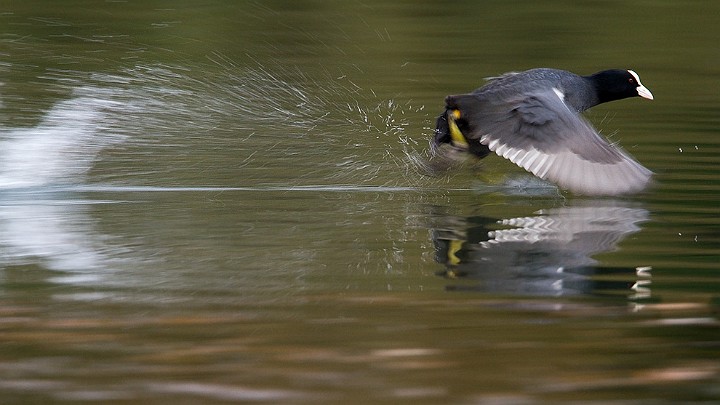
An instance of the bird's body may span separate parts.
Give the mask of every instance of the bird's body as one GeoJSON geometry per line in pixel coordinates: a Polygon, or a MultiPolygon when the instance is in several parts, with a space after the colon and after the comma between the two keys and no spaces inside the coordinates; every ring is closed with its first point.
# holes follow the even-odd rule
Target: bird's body
{"type": "Polygon", "coordinates": [[[581,76],[563,70],[540,68],[517,73],[508,73],[490,80],[488,84],[468,94],[446,97],[446,111],[438,118],[434,144],[449,143],[469,151],[480,158],[494,152],[540,177],[578,194],[595,195],[616,195],[640,191],[649,184],[652,173],[619,148],[609,143],[595,131],[580,113],[600,103],[636,96],[652,99],[652,95],[640,82],[636,73],[628,70],[607,70],[588,76],[581,76]]]}

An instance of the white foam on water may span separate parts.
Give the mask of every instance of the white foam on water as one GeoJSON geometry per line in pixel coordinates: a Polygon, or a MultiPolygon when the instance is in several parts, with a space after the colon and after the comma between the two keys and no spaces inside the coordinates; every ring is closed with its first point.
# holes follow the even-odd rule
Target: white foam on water
{"type": "Polygon", "coordinates": [[[118,131],[118,119],[129,106],[118,97],[118,89],[87,86],[78,86],[71,91],[71,98],[57,103],[42,116],[36,126],[25,128],[0,128],[0,244],[3,253],[0,257],[0,266],[39,264],[48,269],[65,273],[66,281],[60,277],[54,281],[76,284],[91,283],[102,279],[109,269],[107,258],[103,253],[102,241],[104,237],[95,230],[87,209],[87,203],[77,199],[78,195],[68,189],[85,183],[87,175],[102,150],[125,139],[118,131]]]}
{"type": "Polygon", "coordinates": [[[59,102],[48,111],[37,126],[28,128],[3,129],[0,133],[0,189],[36,187],[51,185],[75,184],[81,182],[101,150],[106,146],[116,141],[118,137],[104,132],[105,126],[103,120],[108,109],[117,108],[120,103],[101,98],[83,96],[59,102]]]}

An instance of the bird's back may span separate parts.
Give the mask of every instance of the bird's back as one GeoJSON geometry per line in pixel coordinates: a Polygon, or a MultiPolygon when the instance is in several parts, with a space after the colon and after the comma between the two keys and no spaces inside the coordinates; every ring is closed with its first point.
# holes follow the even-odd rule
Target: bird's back
{"type": "Polygon", "coordinates": [[[521,72],[509,72],[497,77],[489,78],[489,82],[484,86],[475,90],[471,94],[496,102],[507,101],[528,94],[556,89],[562,93],[567,104],[578,112],[583,111],[595,104],[589,103],[585,100],[594,100],[595,98],[591,84],[583,77],[564,70],[547,68],[536,68],[521,72]]]}

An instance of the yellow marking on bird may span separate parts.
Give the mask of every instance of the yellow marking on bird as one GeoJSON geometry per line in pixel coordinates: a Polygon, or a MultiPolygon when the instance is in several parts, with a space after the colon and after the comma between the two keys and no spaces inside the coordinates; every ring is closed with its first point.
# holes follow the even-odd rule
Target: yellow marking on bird
{"type": "Polygon", "coordinates": [[[454,121],[460,117],[460,111],[456,109],[449,112],[448,117],[448,124],[451,138],[455,146],[467,148],[469,145],[466,139],[454,121]]]}
{"type": "Polygon", "coordinates": [[[461,263],[461,259],[456,255],[462,248],[464,241],[460,240],[450,240],[449,243],[448,252],[447,257],[448,255],[448,264],[456,266],[461,263]]]}

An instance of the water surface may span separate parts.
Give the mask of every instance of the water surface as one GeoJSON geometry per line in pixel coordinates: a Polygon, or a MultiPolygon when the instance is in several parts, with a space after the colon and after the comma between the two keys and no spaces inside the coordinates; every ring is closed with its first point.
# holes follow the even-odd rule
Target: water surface
{"type": "Polygon", "coordinates": [[[201,403],[225,402],[329,403],[707,403],[720,399],[718,323],[720,240],[718,142],[720,95],[714,79],[718,63],[713,5],[551,2],[517,7],[500,2],[459,4],[376,2],[206,2],[178,7],[159,2],[55,3],[37,1],[14,5],[0,14],[0,392],[6,402],[201,403]],[[587,118],[656,173],[656,184],[640,196],[594,199],[569,195],[498,158],[464,162],[441,174],[427,171],[428,141],[445,95],[473,90],[489,75],[540,66],[557,67],[585,74],[609,67],[634,68],[656,97],[654,102],[633,98],[593,108],[587,118]]]}

